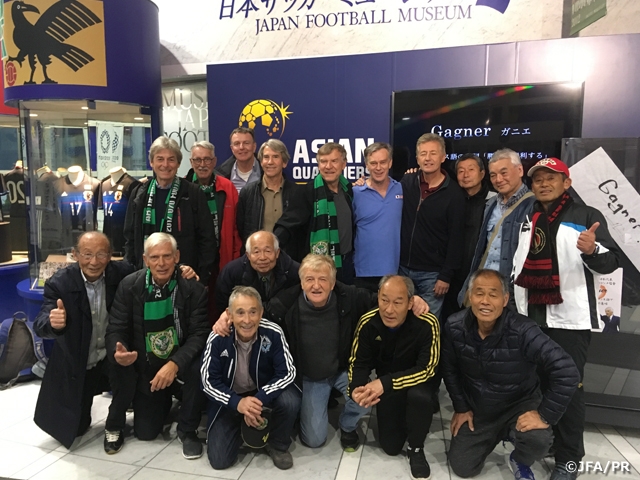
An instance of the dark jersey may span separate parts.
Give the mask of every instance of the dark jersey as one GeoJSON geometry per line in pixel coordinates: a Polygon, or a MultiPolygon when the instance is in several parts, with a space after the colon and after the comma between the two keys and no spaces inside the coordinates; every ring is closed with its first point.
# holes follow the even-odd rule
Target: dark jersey
{"type": "Polygon", "coordinates": [[[13,218],[18,217],[26,218],[26,206],[25,183],[25,179],[24,170],[20,168],[15,168],[4,175],[6,186],[11,204],[9,215],[13,218]]]}
{"type": "Polygon", "coordinates": [[[123,255],[125,240],[123,231],[127,208],[128,203],[131,191],[139,182],[129,174],[125,173],[118,181],[116,185],[112,185],[111,177],[107,177],[102,180],[100,187],[99,208],[104,209],[104,218],[103,231],[111,240],[113,245],[114,253],[123,255]]]}

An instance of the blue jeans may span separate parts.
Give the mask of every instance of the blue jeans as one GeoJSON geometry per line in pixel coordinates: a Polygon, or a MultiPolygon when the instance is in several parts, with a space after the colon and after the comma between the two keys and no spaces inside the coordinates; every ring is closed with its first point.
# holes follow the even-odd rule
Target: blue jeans
{"type": "Polygon", "coordinates": [[[434,288],[439,274],[438,272],[429,272],[414,270],[400,265],[398,274],[409,278],[413,281],[416,291],[415,293],[428,303],[430,313],[439,318],[441,313],[444,300],[444,296],[437,297],[434,292],[434,288]]]}
{"type": "MultiPolygon", "coordinates": [[[[228,468],[236,461],[240,447],[243,442],[241,435],[241,425],[245,417],[236,411],[226,407],[221,407],[217,417],[207,433],[207,452],[210,463],[213,468],[219,470],[228,468]]],[[[269,406],[273,409],[271,417],[272,426],[270,432],[268,442],[269,446],[281,451],[287,451],[291,443],[292,430],[300,408],[300,391],[294,386],[290,384],[269,406]]]]}
{"type": "Polygon", "coordinates": [[[344,409],[339,418],[339,427],[346,432],[351,432],[355,430],[361,417],[370,410],[361,407],[345,394],[348,384],[348,379],[346,371],[326,379],[314,381],[303,375],[303,386],[302,401],[300,413],[300,437],[303,443],[312,448],[320,447],[326,442],[328,425],[328,402],[332,388],[336,388],[345,395],[346,403],[344,409]]]}

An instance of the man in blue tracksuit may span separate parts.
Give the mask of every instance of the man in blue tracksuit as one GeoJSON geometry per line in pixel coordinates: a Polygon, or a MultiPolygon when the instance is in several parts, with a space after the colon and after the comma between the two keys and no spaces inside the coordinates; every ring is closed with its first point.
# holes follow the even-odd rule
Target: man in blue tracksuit
{"type": "Polygon", "coordinates": [[[260,295],[253,287],[237,286],[230,296],[227,312],[233,326],[230,336],[223,337],[211,332],[204,352],[201,370],[203,389],[209,399],[208,410],[208,457],[213,469],[226,469],[236,461],[242,441],[241,432],[242,422],[257,428],[263,424],[263,407],[271,408],[270,428],[268,440],[269,452],[276,468],[287,469],[293,467],[293,460],[289,451],[292,429],[300,408],[301,396],[299,391],[293,384],[296,372],[286,339],[280,327],[262,318],[263,309],[260,295]]]}

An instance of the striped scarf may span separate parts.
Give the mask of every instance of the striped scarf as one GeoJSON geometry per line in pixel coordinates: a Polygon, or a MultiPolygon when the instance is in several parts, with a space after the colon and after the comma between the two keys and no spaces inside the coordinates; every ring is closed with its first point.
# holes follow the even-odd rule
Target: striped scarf
{"type": "Polygon", "coordinates": [[[199,185],[201,190],[205,193],[207,199],[207,203],[214,222],[214,227],[215,237],[219,245],[220,244],[219,223],[219,218],[217,208],[215,182],[216,184],[216,177],[215,173],[212,173],[211,178],[209,185],[200,185],[197,176],[195,172],[193,174],[192,181],[194,184],[199,185]]]}
{"type": "Polygon", "coordinates": [[[144,306],[144,329],[147,361],[153,366],[158,368],[165,364],[167,359],[176,351],[179,345],[179,340],[182,334],[175,304],[175,299],[177,291],[177,282],[178,268],[174,272],[172,278],[162,287],[155,284],[152,279],[150,269],[147,269],[145,281],[146,292],[144,306]]]}
{"type": "MultiPolygon", "coordinates": [[[[329,255],[333,258],[336,268],[342,268],[342,257],[340,253],[340,245],[336,207],[332,196],[328,199],[325,184],[321,175],[317,175],[314,180],[314,207],[310,238],[310,252],[314,254],[329,255]]],[[[348,181],[344,176],[340,175],[339,182],[339,186],[346,195],[348,188],[348,181]]]]}
{"type": "Polygon", "coordinates": [[[549,206],[549,213],[545,212],[539,202],[535,202],[533,218],[531,224],[531,239],[528,254],[521,272],[514,283],[519,286],[528,289],[528,303],[534,305],[551,305],[560,304],[564,301],[561,295],[557,252],[554,240],[558,230],[558,218],[564,208],[572,204],[573,200],[566,192],[549,206]]]}

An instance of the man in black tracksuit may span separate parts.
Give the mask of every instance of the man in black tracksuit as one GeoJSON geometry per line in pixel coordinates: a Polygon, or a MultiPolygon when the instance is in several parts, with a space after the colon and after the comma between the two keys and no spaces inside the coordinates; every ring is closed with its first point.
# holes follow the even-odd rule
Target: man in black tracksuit
{"type": "Polygon", "coordinates": [[[408,439],[408,454],[413,478],[428,478],[431,471],[423,452],[424,442],[428,433],[434,411],[433,394],[437,385],[432,382],[439,359],[439,324],[436,317],[429,313],[417,317],[410,310],[413,304],[413,282],[406,277],[388,276],[382,279],[378,297],[378,308],[367,313],[361,318],[355,333],[348,373],[350,395],[362,408],[377,404],[379,442],[387,455],[398,455],[408,439]],[[369,376],[375,368],[377,380],[369,381],[369,376]]]}

